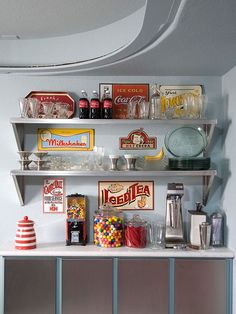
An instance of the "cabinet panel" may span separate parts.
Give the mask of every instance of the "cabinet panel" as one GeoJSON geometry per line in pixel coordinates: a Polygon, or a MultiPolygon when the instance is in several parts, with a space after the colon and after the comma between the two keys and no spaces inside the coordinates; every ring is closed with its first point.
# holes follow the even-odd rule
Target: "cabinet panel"
{"type": "Polygon", "coordinates": [[[152,259],[145,259],[133,260],[130,259],[126,260],[119,260],[118,285],[118,314],[168,314],[168,262],[166,259],[162,260],[152,259]]]}
{"type": "Polygon", "coordinates": [[[6,260],[5,265],[5,314],[55,314],[55,262],[52,260],[6,260]]]}
{"type": "Polygon", "coordinates": [[[217,314],[221,314],[226,313],[226,263],[222,260],[176,260],[175,277],[175,314],[217,314]]]}
{"type": "Polygon", "coordinates": [[[112,271],[113,271],[111,259],[83,259],[81,260],[63,260],[63,269],[62,282],[63,288],[62,295],[63,293],[62,302],[63,314],[112,314],[112,271]]]}

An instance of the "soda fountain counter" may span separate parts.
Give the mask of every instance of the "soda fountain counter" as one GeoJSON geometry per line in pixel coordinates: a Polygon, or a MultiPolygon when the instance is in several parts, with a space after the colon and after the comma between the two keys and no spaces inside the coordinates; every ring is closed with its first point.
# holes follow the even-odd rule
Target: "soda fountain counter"
{"type": "MultiPolygon", "coordinates": [[[[165,99],[166,117],[155,116],[146,116],[148,101],[132,102],[128,108],[131,117],[124,119],[111,119],[110,97],[108,92],[103,99],[103,119],[89,119],[88,101],[87,95],[83,93],[79,107],[82,118],[65,118],[64,106],[60,107],[56,118],[34,117],[11,118],[10,122],[13,129],[20,159],[21,169],[11,170],[20,205],[27,205],[22,210],[36,221],[36,235],[29,237],[27,241],[36,241],[36,248],[31,250],[23,249],[30,244],[17,233],[16,240],[21,242],[21,249],[16,250],[13,244],[7,244],[0,247],[1,265],[1,284],[2,292],[0,301],[2,313],[17,313],[19,307],[24,314],[70,313],[97,314],[157,313],[166,314],[232,314],[232,280],[234,252],[224,246],[209,248],[209,238],[206,231],[205,249],[201,251],[203,234],[196,228],[200,215],[196,213],[197,224],[192,223],[194,237],[187,246],[188,211],[192,210],[194,203],[200,202],[205,206],[215,192],[214,179],[217,175],[214,161],[210,167],[211,144],[217,120],[198,116],[188,116],[189,112],[196,114],[199,110],[182,112],[187,108],[177,106],[184,99],[176,97],[170,102],[165,99]],[[157,228],[166,234],[156,241],[157,228]],[[81,151],[74,156],[70,151],[75,145],[81,151]],[[53,152],[53,144],[63,155],[53,152]],[[118,212],[102,207],[118,207],[118,212]],[[62,214],[58,219],[46,214],[62,214]],[[67,194],[67,205],[64,211],[65,190],[67,194]],[[43,214],[36,208],[43,203],[43,214]],[[166,217],[164,229],[162,217],[166,217]],[[133,247],[124,246],[129,242],[133,247]],[[130,213],[135,213],[131,220],[130,213]]],[[[160,106],[159,95],[153,105],[160,106]]],[[[194,100],[191,94],[186,101],[194,100]]]]}
{"type": "MultiPolygon", "coordinates": [[[[90,244],[86,246],[65,246],[65,243],[39,243],[35,250],[16,250],[13,244],[6,244],[0,248],[2,280],[1,284],[2,290],[5,286],[5,312],[4,311],[4,293],[1,294],[2,313],[7,313],[13,307],[13,303],[28,298],[33,307],[39,309],[39,313],[71,313],[79,308],[83,314],[99,313],[104,314],[128,313],[131,309],[140,314],[146,312],[150,314],[159,313],[200,313],[228,314],[232,313],[232,269],[234,254],[229,248],[212,248],[207,250],[177,249],[154,249],[150,248],[138,249],[125,247],[115,248],[103,248],[90,244]],[[25,289],[21,289],[22,282],[25,282],[25,289]],[[49,304],[44,309],[43,304],[49,304]],[[194,304],[195,312],[191,310],[194,304]]],[[[24,313],[29,313],[28,307],[24,313]]]]}

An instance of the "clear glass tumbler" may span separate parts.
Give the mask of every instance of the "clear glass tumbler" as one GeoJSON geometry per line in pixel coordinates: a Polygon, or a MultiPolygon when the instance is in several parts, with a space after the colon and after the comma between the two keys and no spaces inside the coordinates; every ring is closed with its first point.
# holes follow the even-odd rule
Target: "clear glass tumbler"
{"type": "Polygon", "coordinates": [[[147,101],[144,100],[140,101],[138,105],[139,109],[139,114],[138,118],[141,119],[148,119],[149,117],[149,113],[150,103],[147,101]]]}

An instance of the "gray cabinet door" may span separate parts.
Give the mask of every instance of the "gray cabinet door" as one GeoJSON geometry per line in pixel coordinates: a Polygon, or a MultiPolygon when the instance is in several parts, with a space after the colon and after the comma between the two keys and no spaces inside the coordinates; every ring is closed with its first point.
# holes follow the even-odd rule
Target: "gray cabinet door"
{"type": "Polygon", "coordinates": [[[63,314],[112,314],[112,277],[113,271],[112,264],[112,259],[82,259],[80,260],[63,260],[62,275],[62,304],[63,314]]]}
{"type": "Polygon", "coordinates": [[[6,260],[5,263],[5,307],[4,314],[55,314],[55,261],[51,260],[6,260]]]}
{"type": "Polygon", "coordinates": [[[223,260],[176,260],[175,273],[175,314],[217,314],[222,314],[226,313],[226,262],[223,260]]]}
{"type": "Polygon", "coordinates": [[[168,293],[169,289],[168,282],[168,259],[120,259],[118,269],[118,314],[168,314],[168,293]]]}

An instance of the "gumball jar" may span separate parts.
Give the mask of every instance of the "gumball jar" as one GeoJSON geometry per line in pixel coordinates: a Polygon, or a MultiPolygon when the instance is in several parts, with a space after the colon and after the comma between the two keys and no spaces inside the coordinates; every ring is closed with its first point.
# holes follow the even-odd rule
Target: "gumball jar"
{"type": "Polygon", "coordinates": [[[121,211],[108,204],[105,204],[99,209],[95,211],[94,218],[94,244],[101,247],[108,248],[115,248],[123,246],[123,215],[121,211]]]}
{"type": "Polygon", "coordinates": [[[135,214],[131,220],[125,222],[125,246],[129,247],[138,248],[145,248],[147,243],[147,222],[142,219],[138,214],[135,214]]]}

